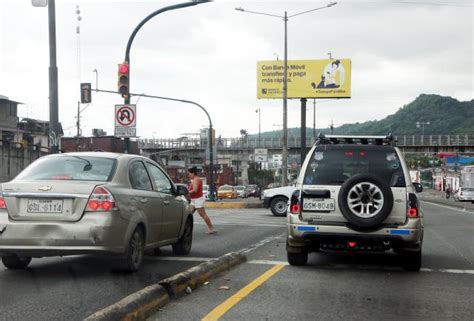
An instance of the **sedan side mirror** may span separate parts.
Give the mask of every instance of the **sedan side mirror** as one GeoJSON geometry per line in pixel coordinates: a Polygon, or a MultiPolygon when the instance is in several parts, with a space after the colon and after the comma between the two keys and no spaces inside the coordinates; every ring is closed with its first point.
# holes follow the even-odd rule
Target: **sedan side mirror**
{"type": "Polygon", "coordinates": [[[177,193],[177,195],[182,195],[184,196],[188,194],[189,192],[187,188],[187,187],[181,185],[177,185],[176,187],[177,193]]]}
{"type": "Polygon", "coordinates": [[[412,183],[415,188],[416,192],[419,193],[423,191],[423,188],[421,184],[419,183],[412,183]]]}

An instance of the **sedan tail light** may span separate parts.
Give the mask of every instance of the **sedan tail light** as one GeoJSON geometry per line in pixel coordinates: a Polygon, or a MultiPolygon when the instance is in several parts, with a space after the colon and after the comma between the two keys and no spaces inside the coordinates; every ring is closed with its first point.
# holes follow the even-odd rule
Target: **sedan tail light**
{"type": "Polygon", "coordinates": [[[118,210],[115,200],[112,194],[104,187],[100,186],[95,188],[89,199],[87,204],[86,211],[90,212],[107,211],[113,211],[118,210]]]}
{"type": "Polygon", "coordinates": [[[299,215],[301,211],[301,205],[299,199],[300,195],[300,191],[299,190],[295,190],[292,195],[291,197],[290,204],[290,213],[292,214],[299,215]]]}

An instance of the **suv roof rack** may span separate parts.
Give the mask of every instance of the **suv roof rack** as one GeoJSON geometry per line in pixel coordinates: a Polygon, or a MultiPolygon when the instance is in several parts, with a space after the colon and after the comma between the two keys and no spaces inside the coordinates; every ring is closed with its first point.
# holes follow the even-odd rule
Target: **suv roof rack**
{"type": "Polygon", "coordinates": [[[316,140],[316,145],[342,144],[348,144],[371,145],[389,145],[394,146],[396,145],[396,141],[391,133],[386,136],[368,136],[346,135],[326,135],[319,133],[316,140]]]}

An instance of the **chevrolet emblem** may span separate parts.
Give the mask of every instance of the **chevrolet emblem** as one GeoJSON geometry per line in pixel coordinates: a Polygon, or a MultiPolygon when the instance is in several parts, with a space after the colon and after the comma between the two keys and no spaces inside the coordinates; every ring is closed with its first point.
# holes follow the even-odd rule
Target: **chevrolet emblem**
{"type": "Polygon", "coordinates": [[[46,186],[46,185],[44,186],[40,186],[38,189],[41,191],[48,191],[52,189],[52,187],[50,186],[46,186]]]}

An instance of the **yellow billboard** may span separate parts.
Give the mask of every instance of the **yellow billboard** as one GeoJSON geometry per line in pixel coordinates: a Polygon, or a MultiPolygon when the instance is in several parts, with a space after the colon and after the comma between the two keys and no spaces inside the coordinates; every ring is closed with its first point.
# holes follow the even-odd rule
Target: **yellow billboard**
{"type": "MultiPolygon", "coordinates": [[[[322,60],[294,60],[288,61],[288,98],[350,98],[351,94],[351,59],[324,59],[322,60]]],[[[257,62],[257,99],[283,99],[283,93],[284,61],[279,60],[275,61],[261,61],[257,62]]]]}

